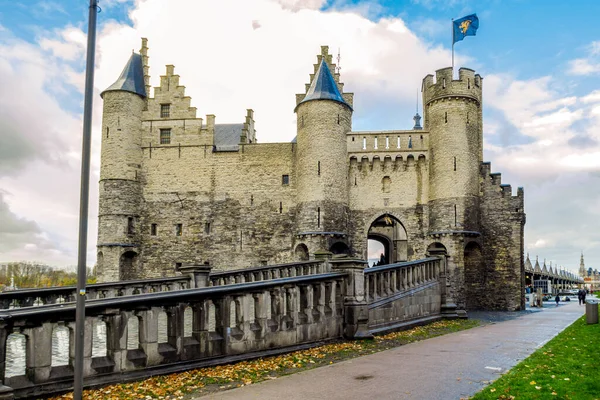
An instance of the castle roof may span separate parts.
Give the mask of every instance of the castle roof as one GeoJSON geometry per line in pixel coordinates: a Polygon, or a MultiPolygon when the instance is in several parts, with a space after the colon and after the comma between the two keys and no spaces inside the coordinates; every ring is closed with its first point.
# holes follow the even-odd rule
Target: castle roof
{"type": "Polygon", "coordinates": [[[101,93],[101,98],[107,91],[125,91],[137,94],[143,97],[147,97],[145,86],[142,59],[141,54],[133,53],[125,66],[118,79],[110,86],[101,93]]]}
{"type": "Polygon", "coordinates": [[[303,103],[314,100],[330,100],[338,102],[346,106],[352,110],[352,108],[343,98],[340,92],[324,57],[322,57],[320,66],[312,81],[304,99],[300,102],[296,108],[303,103]]]}
{"type": "Polygon", "coordinates": [[[215,124],[214,129],[214,141],[215,151],[219,151],[223,152],[230,151],[238,151],[243,127],[245,126],[242,122],[237,124],[215,124]]]}

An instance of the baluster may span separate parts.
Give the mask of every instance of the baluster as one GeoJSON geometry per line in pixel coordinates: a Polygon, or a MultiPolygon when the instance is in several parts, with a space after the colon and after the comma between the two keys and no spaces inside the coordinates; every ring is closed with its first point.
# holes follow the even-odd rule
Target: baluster
{"type": "Polygon", "coordinates": [[[127,353],[127,330],[128,317],[125,312],[119,312],[119,313],[106,316],[106,344],[107,356],[111,358],[115,364],[113,372],[126,371],[127,353]]]}
{"type": "Polygon", "coordinates": [[[157,307],[153,307],[148,310],[139,311],[139,343],[147,358],[147,362],[146,366],[157,365],[162,361],[162,357],[158,351],[158,315],[162,309],[157,307]]]}
{"type": "Polygon", "coordinates": [[[34,383],[41,383],[45,382],[49,379],[51,370],[52,348],[52,337],[53,323],[46,322],[37,327],[23,329],[28,340],[26,342],[26,376],[34,383]]]}
{"type": "Polygon", "coordinates": [[[397,288],[397,270],[392,270],[390,273],[390,288],[392,293],[396,293],[398,291],[397,288]]]}

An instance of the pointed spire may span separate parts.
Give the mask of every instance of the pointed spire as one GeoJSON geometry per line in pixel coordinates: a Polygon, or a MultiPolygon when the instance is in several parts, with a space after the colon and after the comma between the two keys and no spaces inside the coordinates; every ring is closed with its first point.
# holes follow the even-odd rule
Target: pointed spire
{"type": "Polygon", "coordinates": [[[314,100],[330,100],[338,102],[346,106],[352,110],[352,107],[345,101],[340,92],[324,57],[322,57],[317,73],[316,73],[304,99],[296,107],[303,103],[314,100]]]}
{"type": "Polygon", "coordinates": [[[101,98],[107,91],[125,91],[133,93],[143,97],[147,97],[145,86],[142,56],[133,52],[130,58],[118,79],[114,83],[101,93],[101,98]]]}
{"type": "Polygon", "coordinates": [[[413,130],[421,130],[423,129],[420,123],[421,119],[421,116],[419,115],[418,92],[417,90],[416,109],[416,113],[413,119],[415,123],[413,127],[413,130]]]}

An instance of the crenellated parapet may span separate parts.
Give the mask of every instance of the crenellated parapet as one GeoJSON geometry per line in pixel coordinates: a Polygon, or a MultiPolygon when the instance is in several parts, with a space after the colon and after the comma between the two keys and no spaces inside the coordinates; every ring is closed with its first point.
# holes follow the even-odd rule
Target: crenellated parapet
{"type": "Polygon", "coordinates": [[[423,102],[424,106],[436,101],[442,101],[449,97],[461,97],[465,99],[469,99],[480,103],[482,98],[482,79],[479,74],[475,74],[474,70],[466,68],[460,68],[458,80],[453,79],[453,69],[450,67],[437,70],[435,77],[429,73],[423,80],[422,88],[423,94],[423,102]]]}
{"type": "Polygon", "coordinates": [[[360,158],[352,155],[349,159],[349,165],[350,171],[358,171],[364,174],[373,173],[384,173],[401,172],[409,170],[419,165],[422,166],[426,166],[427,159],[425,154],[420,154],[408,154],[407,156],[397,155],[393,157],[391,156],[385,156],[373,155],[370,157],[364,155],[360,158]]]}

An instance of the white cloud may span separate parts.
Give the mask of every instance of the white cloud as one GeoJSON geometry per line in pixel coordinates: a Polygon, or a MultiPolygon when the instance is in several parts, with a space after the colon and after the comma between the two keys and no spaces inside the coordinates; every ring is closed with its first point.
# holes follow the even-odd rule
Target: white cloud
{"type": "Polygon", "coordinates": [[[586,58],[580,58],[578,59],[574,59],[569,62],[569,68],[568,73],[575,75],[591,75],[600,72],[600,63],[596,63],[586,58]]]}

